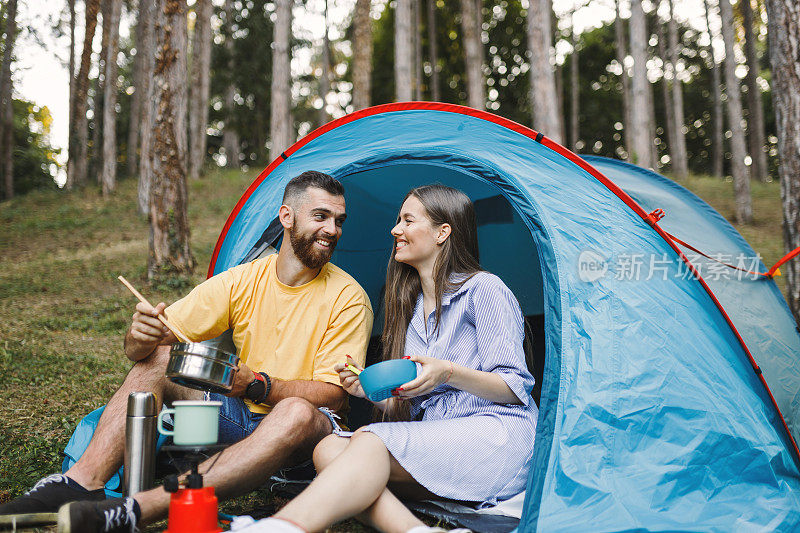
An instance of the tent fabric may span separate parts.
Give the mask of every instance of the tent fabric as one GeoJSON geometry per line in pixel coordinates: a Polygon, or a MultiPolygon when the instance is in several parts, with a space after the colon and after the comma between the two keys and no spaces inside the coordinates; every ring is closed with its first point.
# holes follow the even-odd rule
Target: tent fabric
{"type": "MultiPolygon", "coordinates": [[[[78,461],[85,451],[89,444],[96,428],[105,406],[102,406],[92,411],[80,420],[69,440],[63,452],[62,469],[62,474],[70,468],[78,461]]],[[[121,497],[123,492],[123,469],[121,466],[111,477],[104,487],[106,497],[110,498],[121,497]]]]}
{"type": "MultiPolygon", "coordinates": [[[[691,258],[732,320],[761,369],[795,439],[800,438],[800,386],[797,354],[800,354],[800,338],[796,323],[784,298],[776,284],[770,280],[746,275],[724,267],[689,250],[684,250],[691,258]]],[[[766,272],[767,268],[758,255],[728,221],[701,199],[675,182],[655,173],[621,161],[594,156],[584,156],[585,160],[611,179],[637,201],[647,212],[660,208],[667,214],[658,224],[673,235],[718,260],[724,260],[752,271],[766,272]]]]}
{"type": "Polygon", "coordinates": [[[438,103],[401,103],[361,110],[318,129],[292,146],[252,183],[225,224],[208,273],[219,273],[243,261],[272,222],[288,180],[309,168],[328,173],[344,182],[349,217],[333,260],[363,284],[377,310],[391,241],[388,235],[404,193],[411,187],[435,181],[463,189],[477,204],[494,205],[478,220],[482,264],[505,280],[520,300],[525,314],[544,314],[546,356],[535,450],[520,526],[520,531],[745,530],[793,530],[800,524],[800,479],[793,442],[751,359],[752,354],[776,388],[776,399],[796,428],[797,333],[790,334],[785,309],[771,280],[710,285],[683,274],[690,268],[647,209],[653,206],[665,209],[664,227],[682,239],[717,250],[753,252],[708,206],[652,174],[594,159],[589,163],[530,129],[481,111],[438,103]],[[709,234],[695,235],[699,224],[716,229],[723,246],[709,234]],[[649,268],[636,272],[634,257],[640,257],[649,268]]]}

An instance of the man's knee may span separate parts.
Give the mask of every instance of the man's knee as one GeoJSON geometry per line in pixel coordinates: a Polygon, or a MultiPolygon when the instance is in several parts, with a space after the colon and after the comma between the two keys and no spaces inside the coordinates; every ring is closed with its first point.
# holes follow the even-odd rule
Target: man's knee
{"type": "Polygon", "coordinates": [[[291,440],[305,440],[311,437],[318,441],[323,431],[331,429],[330,422],[315,406],[306,400],[298,397],[293,397],[282,400],[275,405],[272,410],[259,426],[259,430],[264,426],[266,431],[274,432],[278,428],[291,440]]]}
{"type": "Polygon", "coordinates": [[[274,407],[271,414],[278,416],[291,425],[303,426],[307,426],[313,423],[316,419],[319,413],[316,407],[308,401],[302,398],[296,397],[292,397],[279,401],[274,407]]]}

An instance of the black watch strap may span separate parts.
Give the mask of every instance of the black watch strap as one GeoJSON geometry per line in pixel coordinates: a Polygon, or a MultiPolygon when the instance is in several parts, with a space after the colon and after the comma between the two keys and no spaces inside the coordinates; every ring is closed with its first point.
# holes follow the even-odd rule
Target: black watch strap
{"type": "Polygon", "coordinates": [[[258,403],[264,403],[269,396],[271,391],[272,385],[272,381],[269,375],[263,372],[258,373],[264,378],[265,386],[265,390],[263,396],[258,403]]]}

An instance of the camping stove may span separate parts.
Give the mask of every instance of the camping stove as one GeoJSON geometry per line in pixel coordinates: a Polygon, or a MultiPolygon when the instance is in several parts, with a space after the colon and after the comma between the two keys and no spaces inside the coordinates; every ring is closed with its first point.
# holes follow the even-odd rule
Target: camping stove
{"type": "Polygon", "coordinates": [[[218,500],[215,494],[214,487],[204,487],[203,482],[203,477],[198,470],[200,463],[207,458],[207,453],[223,450],[224,445],[199,446],[163,446],[164,451],[182,453],[182,458],[172,458],[172,462],[177,466],[189,465],[189,473],[181,483],[177,474],[167,476],[164,480],[164,489],[171,494],[168,519],[168,526],[164,533],[217,533],[222,531],[218,522],[218,500]]]}

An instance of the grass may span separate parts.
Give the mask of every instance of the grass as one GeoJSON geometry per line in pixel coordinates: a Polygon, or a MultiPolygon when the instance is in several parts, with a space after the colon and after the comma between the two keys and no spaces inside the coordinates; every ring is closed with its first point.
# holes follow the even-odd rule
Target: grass
{"type": "MultiPolygon", "coordinates": [[[[733,184],[731,180],[721,180],[706,176],[690,176],[684,185],[712,206],[724,217],[732,223],[757,253],[761,254],[764,264],[769,268],[785,254],[782,237],[782,209],[780,197],[780,186],[778,182],[763,183],[751,181],[751,190],[754,219],[752,224],[740,225],[735,223],[735,200],[733,194],[733,184]]],[[[785,295],[785,279],[778,275],[774,280],[785,295]]]]}
{"type": "MultiPolygon", "coordinates": [[[[60,470],[61,452],[78,420],[96,407],[103,404],[121,382],[130,366],[122,352],[122,339],[136,301],[115,278],[122,274],[152,300],[173,301],[203,279],[218,234],[231,209],[257,173],[211,170],[206,176],[189,184],[191,244],[199,267],[191,278],[152,287],[146,281],[148,224],[136,211],[136,184],[131,180],[122,181],[115,196],[104,200],[94,186],[71,193],[49,191],[32,193],[0,204],[0,379],[0,502],[21,493],[40,477],[60,470]]],[[[755,224],[738,228],[769,265],[783,255],[779,184],[752,183],[755,224]]],[[[692,176],[685,184],[729,219],[733,219],[734,205],[731,183],[703,176],[692,176]]],[[[265,490],[225,504],[224,509],[237,513],[269,500],[265,490]]],[[[349,520],[337,526],[336,531],[365,531],[358,523],[349,520]]]]}

